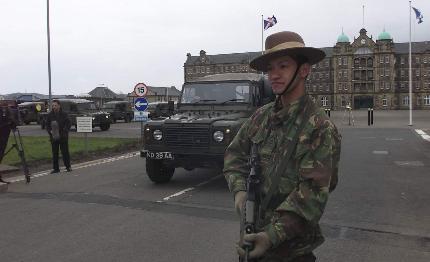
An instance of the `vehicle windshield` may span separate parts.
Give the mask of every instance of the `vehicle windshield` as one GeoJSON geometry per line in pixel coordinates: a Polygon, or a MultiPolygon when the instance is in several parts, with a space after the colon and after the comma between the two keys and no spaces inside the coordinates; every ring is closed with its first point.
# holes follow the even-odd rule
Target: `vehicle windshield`
{"type": "Polygon", "coordinates": [[[113,103],[107,103],[103,105],[102,108],[103,109],[114,109],[115,108],[115,104],[113,103]]]}
{"type": "Polygon", "coordinates": [[[192,83],[184,85],[181,99],[181,103],[226,103],[230,102],[233,103],[237,102],[241,103],[245,102],[249,102],[249,93],[250,87],[248,82],[225,82],[221,83],[192,83]]]}
{"type": "Polygon", "coordinates": [[[97,109],[95,103],[78,103],[77,106],[79,110],[79,111],[84,110],[95,110],[97,109]]]}

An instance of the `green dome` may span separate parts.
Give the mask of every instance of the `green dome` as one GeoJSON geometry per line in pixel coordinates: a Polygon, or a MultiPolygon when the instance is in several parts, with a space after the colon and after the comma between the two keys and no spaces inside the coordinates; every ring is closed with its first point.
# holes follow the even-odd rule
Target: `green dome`
{"type": "Polygon", "coordinates": [[[378,39],[379,40],[392,40],[392,39],[391,35],[387,32],[386,33],[385,28],[382,33],[379,34],[378,39]]]}
{"type": "Polygon", "coordinates": [[[340,34],[337,40],[338,43],[349,43],[349,38],[342,32],[341,36],[340,34]]]}

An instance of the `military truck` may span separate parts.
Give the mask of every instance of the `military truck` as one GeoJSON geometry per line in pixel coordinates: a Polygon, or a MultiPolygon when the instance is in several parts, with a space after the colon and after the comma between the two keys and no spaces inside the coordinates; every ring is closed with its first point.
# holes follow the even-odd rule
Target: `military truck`
{"type": "Polygon", "coordinates": [[[46,109],[45,102],[24,102],[19,104],[18,105],[21,122],[27,125],[31,123],[32,122],[37,122],[39,125],[39,113],[45,112],[47,111],[46,109]]]}
{"type": "Polygon", "coordinates": [[[168,102],[152,102],[148,103],[148,109],[147,107],[148,114],[148,118],[152,119],[161,118],[165,118],[170,116],[174,114],[175,112],[175,107],[177,104],[175,105],[174,101],[170,101],[168,102]]]}
{"type": "MultiPolygon", "coordinates": [[[[76,117],[87,116],[91,116],[93,128],[98,126],[103,132],[109,129],[112,121],[109,113],[98,110],[94,102],[89,100],[83,99],[58,99],[61,105],[62,110],[67,113],[70,119],[71,125],[77,128],[77,122],[76,117]]],[[[43,130],[46,126],[46,121],[48,112],[39,114],[41,127],[43,130]]]]}
{"type": "Polygon", "coordinates": [[[111,115],[111,119],[114,124],[118,120],[124,120],[126,123],[131,121],[134,117],[134,112],[131,103],[127,101],[111,101],[106,103],[102,106],[102,110],[109,113],[111,115]]]}
{"type": "Polygon", "coordinates": [[[198,168],[223,169],[223,158],[225,150],[234,137],[245,120],[259,107],[273,100],[274,96],[267,80],[261,74],[247,73],[230,73],[206,76],[184,84],[182,89],[179,103],[175,114],[163,120],[152,120],[144,126],[143,138],[144,144],[140,156],[146,158],[146,172],[153,183],[165,183],[171,180],[176,168],[182,167],[187,170],[198,168]]]}

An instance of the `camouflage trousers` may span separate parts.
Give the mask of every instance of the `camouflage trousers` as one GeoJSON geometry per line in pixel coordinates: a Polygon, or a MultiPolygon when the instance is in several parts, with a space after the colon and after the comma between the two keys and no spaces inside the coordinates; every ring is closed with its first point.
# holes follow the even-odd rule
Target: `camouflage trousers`
{"type": "Polygon", "coordinates": [[[315,262],[316,260],[316,258],[313,253],[308,253],[310,254],[301,255],[301,256],[290,259],[288,258],[284,258],[277,256],[273,255],[269,255],[258,260],[258,262],[315,262]]]}

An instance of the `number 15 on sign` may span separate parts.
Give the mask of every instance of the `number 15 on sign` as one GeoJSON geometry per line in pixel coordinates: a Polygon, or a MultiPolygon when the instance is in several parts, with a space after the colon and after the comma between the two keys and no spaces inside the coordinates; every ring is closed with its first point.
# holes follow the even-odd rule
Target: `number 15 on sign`
{"type": "Polygon", "coordinates": [[[140,83],[136,84],[136,85],[134,89],[134,93],[135,92],[137,96],[145,96],[147,94],[148,88],[144,83],[140,83]]]}

